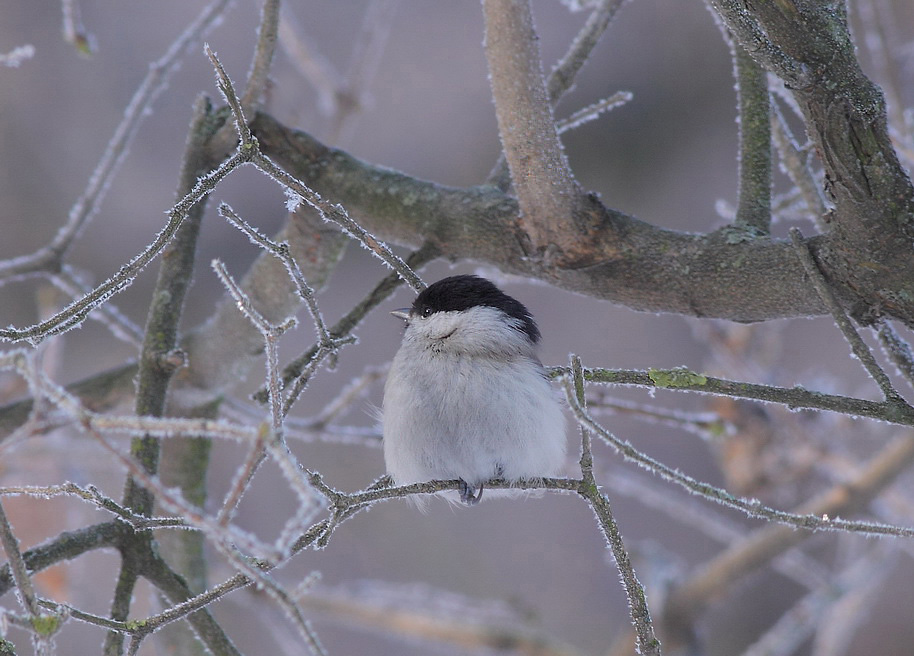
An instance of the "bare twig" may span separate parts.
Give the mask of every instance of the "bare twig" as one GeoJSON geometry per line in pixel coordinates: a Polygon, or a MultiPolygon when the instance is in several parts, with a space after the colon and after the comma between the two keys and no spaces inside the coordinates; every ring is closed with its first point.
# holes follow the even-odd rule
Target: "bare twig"
{"type": "MultiPolygon", "coordinates": [[[[797,531],[789,525],[770,525],[759,529],[740,542],[736,543],[701,567],[669,596],[664,614],[664,622],[680,639],[688,632],[694,619],[721,590],[809,537],[812,533],[797,531]]],[[[795,517],[821,518],[821,528],[826,528],[828,523],[847,524],[846,520],[832,519],[859,511],[889,485],[914,462],[914,439],[906,435],[894,440],[861,467],[859,471],[844,482],[824,491],[795,510],[795,517]]],[[[904,537],[914,536],[914,530],[895,527],[902,530],[888,530],[883,534],[904,537]]],[[[844,526],[839,530],[856,530],[850,526],[844,526]]],[[[869,524],[861,521],[861,529],[869,524]]]]}
{"type": "Polygon", "coordinates": [[[82,487],[71,482],[67,482],[59,485],[43,486],[6,486],[0,487],[0,496],[27,495],[45,499],[57,496],[77,496],[99,508],[111,512],[117,519],[125,521],[136,531],[148,530],[156,528],[181,528],[186,527],[186,522],[180,517],[148,517],[135,513],[103,494],[94,486],[82,487]]]}
{"type": "MultiPolygon", "coordinates": [[[[17,258],[0,263],[0,279],[34,271],[55,270],[66,252],[98,209],[136,134],[151,105],[168,86],[171,76],[179,67],[188,48],[205,34],[223,14],[230,0],[213,0],[171,45],[162,57],[151,65],[148,73],[128,104],[121,122],[116,129],[99,163],[93,172],[85,190],[70,210],[66,224],[62,226],[49,245],[43,247],[31,255],[17,258]]],[[[0,339],[7,338],[1,331],[0,339]]]]}
{"type": "MultiPolygon", "coordinates": [[[[850,521],[832,517],[832,513],[826,511],[817,514],[807,513],[803,514],[787,512],[764,506],[759,500],[739,497],[723,489],[695,479],[654,459],[633,447],[629,442],[619,439],[594,420],[587,411],[577,401],[572,382],[567,377],[563,379],[567,401],[579,423],[586,427],[628,459],[669,481],[677,484],[689,491],[743,512],[749,516],[787,525],[793,527],[817,530],[844,531],[875,535],[892,535],[900,537],[914,537],[914,527],[908,527],[860,521],[850,521]]],[[[907,446],[914,452],[914,442],[907,446]]]]}
{"type": "Polygon", "coordinates": [[[12,528],[4,511],[2,502],[0,502],[0,542],[7,557],[15,584],[20,596],[20,601],[29,615],[34,618],[40,616],[40,608],[37,603],[37,598],[19,547],[18,540],[13,533],[12,528]]]}
{"type": "Polygon", "coordinates": [[[914,354],[910,344],[899,335],[888,320],[882,319],[877,326],[877,334],[885,351],[894,363],[910,385],[914,385],[914,354]]]}
{"type": "MultiPolygon", "coordinates": [[[[355,306],[330,329],[330,334],[336,339],[343,339],[357,326],[368,313],[391,295],[404,280],[397,272],[393,272],[381,280],[360,303],[355,306]]],[[[314,345],[310,349],[287,365],[283,371],[282,380],[284,386],[294,383],[294,386],[287,396],[287,405],[293,403],[307,383],[310,369],[320,349],[320,345],[314,345]]],[[[439,250],[431,244],[427,244],[407,257],[407,265],[412,269],[418,269],[436,257],[439,250]]],[[[265,390],[260,390],[253,397],[259,401],[266,401],[265,390]]]]}
{"type": "MultiPolygon", "coordinates": [[[[644,589],[636,574],[618,526],[612,513],[608,498],[600,492],[593,475],[593,462],[590,439],[590,428],[580,422],[582,437],[582,455],[580,461],[582,476],[581,486],[578,491],[591,505],[611,550],[623,583],[630,608],[631,619],[635,629],[638,653],[658,655],[661,653],[659,641],[654,632],[653,624],[644,589]]],[[[572,380],[567,382],[566,393],[573,396],[578,407],[583,408],[585,402],[583,368],[579,356],[571,355],[572,380]]]]}
{"type": "Polygon", "coordinates": [[[222,179],[245,161],[245,155],[235,154],[209,174],[199,180],[190,193],[170,209],[168,222],[152,243],[118,270],[113,276],[76,301],[72,303],[49,319],[25,328],[12,327],[0,329],[0,340],[14,342],[27,341],[37,343],[50,336],[64,332],[78,326],[90,312],[130,285],[134,279],[168,244],[194,205],[213,190],[222,179]]]}
{"type": "Polygon", "coordinates": [[[801,231],[797,228],[791,228],[790,233],[791,240],[811,282],[823,301],[829,309],[835,322],[847,341],[854,355],[880,388],[887,402],[902,406],[910,407],[895,389],[890,380],[854,327],[836,298],[803,238],[801,231]]]}
{"type": "Polygon", "coordinates": [[[215,53],[207,47],[207,53],[216,70],[218,87],[232,110],[236,127],[240,138],[239,153],[247,153],[244,157],[264,173],[283,186],[289,189],[321,213],[325,219],[332,220],[399,274],[415,291],[421,291],[426,285],[404,261],[392,252],[388,246],[369,233],[350,217],[342,206],[327,201],[299,180],[283,170],[262,153],[246,122],[240,101],[235,93],[233,85],[215,53]]]}
{"type": "Polygon", "coordinates": [[[735,227],[750,230],[761,235],[766,235],[770,232],[771,214],[771,151],[770,106],[766,71],[748,54],[743,46],[731,39],[731,48],[737,85],[739,121],[739,173],[738,198],[735,227]]]}
{"type": "MultiPolygon", "coordinates": [[[[823,410],[854,416],[863,416],[899,425],[914,426],[914,408],[887,401],[878,402],[809,390],[799,386],[789,388],[726,380],[682,369],[618,370],[598,368],[585,368],[583,373],[586,381],[606,384],[636,386],[682,392],[693,392],[754,400],[783,405],[792,410],[805,409],[823,410]]],[[[568,367],[553,367],[549,370],[553,376],[568,375],[568,367]]]]}
{"type": "Polygon", "coordinates": [[[76,47],[77,51],[82,55],[87,56],[94,54],[95,46],[93,37],[85,28],[81,19],[79,4],[79,0],[61,0],[63,19],[63,34],[66,41],[76,47]]]}
{"type": "Polygon", "coordinates": [[[796,142],[782,113],[777,102],[772,102],[772,138],[778,152],[782,168],[800,193],[807,208],[807,212],[820,228],[824,228],[823,219],[828,208],[820,184],[809,163],[809,151],[800,147],[796,142]]]}
{"type": "Polygon", "coordinates": [[[314,291],[306,281],[296,261],[291,255],[287,242],[277,243],[261,233],[235,213],[229,205],[222,203],[219,208],[219,214],[235,227],[248,236],[251,241],[273,255],[282,262],[295,285],[296,290],[299,296],[304,302],[314,322],[320,342],[324,344],[329,344],[333,341],[326,327],[317,304],[314,291]]]}
{"type": "Polygon", "coordinates": [[[617,108],[631,101],[633,97],[633,93],[626,91],[619,91],[604,99],[576,111],[568,117],[557,121],[556,126],[558,134],[574,129],[586,123],[596,119],[603,113],[617,108]]]}
{"type": "Polygon", "coordinates": [[[261,14],[257,44],[255,52],[241,104],[252,117],[261,98],[268,86],[270,69],[277,41],[278,26],[280,19],[280,0],[265,0],[261,14]]]}

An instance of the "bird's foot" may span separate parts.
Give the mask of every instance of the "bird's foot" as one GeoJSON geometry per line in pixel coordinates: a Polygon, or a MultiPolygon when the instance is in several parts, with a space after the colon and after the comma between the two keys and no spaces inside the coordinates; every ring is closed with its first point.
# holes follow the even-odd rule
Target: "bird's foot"
{"type": "Polygon", "coordinates": [[[460,500],[467,505],[476,505],[481,500],[483,493],[484,485],[480,482],[478,489],[460,478],[460,484],[459,488],[460,500]]]}

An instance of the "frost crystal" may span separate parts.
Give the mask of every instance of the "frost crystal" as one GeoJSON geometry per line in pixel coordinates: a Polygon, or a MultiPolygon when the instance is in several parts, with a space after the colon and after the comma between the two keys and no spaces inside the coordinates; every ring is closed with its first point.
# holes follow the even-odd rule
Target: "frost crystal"
{"type": "Polygon", "coordinates": [[[304,201],[303,197],[288,187],[284,187],[284,192],[286,197],[286,201],[285,203],[287,211],[291,213],[296,211],[298,208],[304,201]]]}
{"type": "Polygon", "coordinates": [[[0,54],[0,64],[10,67],[17,67],[23,62],[32,58],[35,54],[35,50],[34,46],[30,44],[25,44],[27,45],[20,46],[5,54],[0,54]]]}

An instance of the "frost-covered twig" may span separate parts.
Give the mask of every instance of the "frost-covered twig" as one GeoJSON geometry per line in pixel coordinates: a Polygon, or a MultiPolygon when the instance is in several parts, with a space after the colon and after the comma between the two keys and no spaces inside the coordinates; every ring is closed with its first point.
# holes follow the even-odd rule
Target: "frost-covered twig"
{"type": "Polygon", "coordinates": [[[158,528],[165,528],[186,527],[186,523],[182,517],[146,517],[133,512],[102,493],[94,486],[83,487],[71,482],[67,482],[58,485],[38,486],[6,486],[0,487],[0,496],[10,496],[23,495],[46,499],[58,496],[76,496],[94,505],[98,508],[111,512],[117,518],[126,522],[135,530],[140,531],[158,528]]]}
{"type": "Polygon", "coordinates": [[[604,411],[608,414],[629,415],[635,416],[643,421],[677,428],[697,435],[703,439],[707,440],[733,431],[733,426],[716,413],[710,412],[688,412],[629,401],[622,399],[602,396],[597,398],[590,398],[587,406],[596,417],[597,411],[604,411]]]}
{"type": "MultiPolygon", "coordinates": [[[[109,301],[98,307],[98,311],[92,314],[91,318],[98,320],[117,338],[137,348],[142,343],[143,333],[142,329],[125,315],[113,302],[109,301]]],[[[79,298],[92,290],[91,286],[84,282],[74,267],[65,264],[60,271],[50,277],[51,282],[73,299],[79,298]]]]}
{"type": "Polygon", "coordinates": [[[848,343],[853,353],[870,376],[875,381],[882,391],[886,401],[905,407],[910,407],[896,390],[885,372],[878,363],[869,348],[860,336],[834,295],[818,265],[803,238],[801,231],[797,228],[791,228],[790,237],[798,256],[812,284],[831,313],[833,319],[848,343]]]}
{"type": "MultiPolygon", "coordinates": [[[[266,320],[252,305],[248,297],[228,274],[219,260],[212,263],[217,274],[244,315],[253,323],[264,339],[271,418],[271,428],[267,431],[264,426],[258,431],[257,446],[272,454],[299,501],[299,512],[309,521],[320,506],[317,496],[304,477],[300,466],[283,439],[284,404],[279,379],[279,373],[277,339],[296,322],[293,317],[280,324],[273,324],[266,320]]],[[[238,489],[234,493],[239,500],[262,459],[253,450],[248,459],[250,471],[238,477],[238,489]]],[[[230,496],[220,512],[218,523],[223,526],[233,511],[233,504],[237,502],[230,496]]],[[[286,550],[280,546],[281,553],[286,550]]]]}
{"type": "Polygon", "coordinates": [[[0,341],[37,343],[50,336],[64,332],[81,324],[88,314],[130,285],[138,274],[160,253],[171,240],[193,206],[202,198],[212,192],[221,180],[246,160],[245,155],[236,153],[211,173],[199,179],[192,191],[169,210],[167,223],[152,243],[118,270],[113,276],[50,318],[34,325],[23,328],[8,327],[0,330],[0,341]]]}
{"type": "Polygon", "coordinates": [[[911,345],[900,336],[888,320],[882,318],[877,325],[877,334],[884,350],[910,385],[914,385],[914,351],[912,351],[911,345]]]}
{"type": "MultiPolygon", "coordinates": [[[[768,525],[753,532],[704,564],[669,595],[665,610],[666,624],[682,628],[688,627],[714,597],[737,580],[784,553],[810,536],[810,532],[798,531],[786,521],[784,526],[768,525]]],[[[914,536],[914,531],[886,525],[872,525],[866,522],[849,522],[838,518],[841,514],[852,513],[864,507],[914,463],[914,439],[905,434],[891,442],[844,481],[824,491],[796,509],[798,517],[821,518],[823,525],[816,528],[829,528],[826,524],[831,523],[840,530],[858,531],[854,524],[859,524],[859,528],[881,527],[876,534],[863,529],[864,534],[892,535],[898,537],[914,536]]]]}
{"type": "MultiPolygon", "coordinates": [[[[593,462],[591,450],[590,428],[580,423],[582,438],[582,453],[580,461],[582,476],[582,483],[579,492],[590,504],[597,518],[605,538],[612,552],[617,568],[622,579],[629,605],[632,623],[635,628],[637,645],[636,649],[639,654],[661,654],[660,643],[655,634],[644,588],[638,579],[618,526],[613,515],[608,497],[601,493],[593,475],[593,462]]],[[[573,395],[577,406],[583,409],[585,401],[583,370],[580,358],[572,354],[571,361],[571,380],[567,381],[566,394],[573,395]]]]}
{"type": "Polygon", "coordinates": [[[278,355],[276,344],[279,337],[297,324],[297,320],[292,316],[282,323],[275,325],[266,320],[253,306],[249,298],[227,272],[224,263],[217,259],[212,261],[212,266],[218,277],[234,300],[238,308],[251,322],[258,330],[264,338],[266,347],[269,397],[272,417],[272,425],[274,430],[281,428],[282,419],[281,415],[282,403],[281,390],[278,377],[278,355]]]}
{"type": "Polygon", "coordinates": [[[631,101],[633,97],[632,93],[628,91],[619,91],[608,97],[576,111],[568,117],[560,120],[556,122],[556,128],[559,135],[564,133],[596,119],[602,114],[606,112],[617,108],[631,101]]]}
{"type": "MultiPolygon", "coordinates": [[[[705,505],[700,497],[669,494],[667,489],[657,487],[649,472],[636,471],[620,463],[606,470],[602,478],[610,496],[621,495],[655,511],[667,515],[672,522],[683,524],[724,545],[736,545],[746,538],[745,525],[728,517],[722,507],[705,505]]],[[[772,568],[784,576],[809,589],[816,588],[829,578],[829,571],[826,566],[799,550],[789,550],[772,559],[772,568]]]]}
{"type": "Polygon", "coordinates": [[[6,53],[0,53],[0,66],[3,66],[15,68],[19,66],[25,61],[35,56],[35,48],[30,43],[16,48],[6,53]]]}
{"type": "MultiPolygon", "coordinates": [[[[899,425],[914,426],[914,408],[888,401],[879,402],[809,390],[799,386],[790,388],[727,380],[682,369],[619,370],[585,367],[583,372],[586,381],[604,384],[635,386],[679,392],[692,392],[753,400],[782,405],[792,410],[809,409],[830,411],[854,417],[866,417],[899,425]]],[[[551,376],[560,376],[569,374],[568,367],[551,367],[551,376]]]]}
{"type": "Polygon", "coordinates": [[[853,521],[832,517],[828,511],[803,514],[787,512],[765,506],[758,500],[736,496],[723,489],[695,479],[639,451],[628,442],[618,438],[593,419],[587,411],[577,401],[573,381],[567,376],[562,379],[568,403],[578,422],[587,428],[625,457],[666,480],[679,485],[688,491],[742,512],[751,517],[764,519],[794,527],[817,530],[844,531],[875,535],[893,535],[899,537],[914,537],[914,527],[907,527],[861,521],[853,521]]]}
{"type": "Polygon", "coordinates": [[[188,526],[201,530],[215,543],[225,542],[234,544],[257,557],[272,560],[277,558],[276,549],[258,540],[255,536],[232,525],[222,527],[216,519],[206,514],[195,504],[185,499],[178,490],[164,486],[157,477],[149,474],[143,464],[131,455],[124,453],[102,434],[87,428],[87,433],[94,438],[125,467],[129,474],[136,479],[137,484],[154,494],[156,501],[164,509],[182,517],[188,526]]]}
{"type": "Polygon", "coordinates": [[[40,615],[40,609],[37,603],[37,598],[28,572],[19,549],[19,544],[5,513],[2,502],[0,502],[0,543],[9,563],[21,603],[26,611],[31,617],[36,618],[40,615]]]}
{"type": "Polygon", "coordinates": [[[250,580],[270,597],[284,610],[287,617],[291,620],[298,630],[310,652],[314,656],[328,656],[311,624],[304,616],[302,609],[293,596],[266,571],[262,563],[252,561],[241,554],[232,546],[226,545],[220,545],[220,549],[237,571],[250,580]]]}
{"type": "Polygon", "coordinates": [[[326,200],[299,180],[282,169],[260,151],[256,138],[252,135],[244,117],[243,110],[232,83],[215,53],[207,46],[207,53],[213,64],[217,75],[217,84],[221,93],[232,110],[235,124],[240,138],[239,153],[246,152],[245,159],[282,186],[292,191],[317,210],[326,219],[335,222],[362,245],[400,275],[415,291],[421,291],[426,285],[411,268],[384,243],[365,230],[360,224],[351,218],[343,207],[326,200]]]}
{"type": "Polygon", "coordinates": [[[246,86],[241,102],[251,115],[269,85],[269,74],[277,41],[278,27],[280,19],[280,0],[265,0],[261,14],[257,43],[246,86]]]}
{"type": "MultiPolygon", "coordinates": [[[[148,73],[128,104],[124,116],[110,140],[83,193],[70,210],[67,221],[59,230],[51,242],[31,255],[20,257],[0,263],[0,279],[35,271],[54,270],[66,252],[98,209],[144,118],[149,115],[150,106],[167,87],[172,74],[178,69],[188,47],[198,40],[221,16],[231,0],[213,0],[171,45],[163,57],[150,65],[148,73]]],[[[9,338],[0,331],[0,339],[9,338]]]]}
{"type": "Polygon", "coordinates": [[[57,614],[49,615],[42,613],[25,562],[19,549],[19,544],[5,513],[2,502],[0,502],[0,542],[6,555],[12,574],[20,603],[28,615],[28,627],[32,635],[36,650],[37,656],[53,656],[55,652],[53,645],[53,636],[61,626],[64,616],[57,614]]]}
{"type": "Polygon", "coordinates": [[[238,216],[228,204],[222,203],[219,208],[219,214],[235,227],[248,236],[253,243],[273,255],[282,262],[294,284],[299,297],[304,301],[314,322],[320,342],[328,345],[333,341],[327,329],[316,301],[314,290],[308,284],[297,263],[291,254],[287,242],[276,243],[238,216]]]}
{"type": "Polygon", "coordinates": [[[79,0],[61,0],[63,20],[63,34],[66,41],[76,47],[79,53],[86,56],[93,54],[95,48],[93,36],[85,29],[80,16],[79,0]]]}
{"type": "MultiPolygon", "coordinates": [[[[331,328],[329,332],[337,340],[346,338],[368,313],[391,295],[404,280],[398,272],[393,272],[378,282],[363,300],[356,305],[331,328]]],[[[304,353],[288,364],[283,371],[282,382],[284,387],[293,386],[287,395],[287,405],[293,403],[308,382],[309,370],[321,348],[319,344],[315,344],[304,353]]],[[[436,257],[439,249],[430,244],[426,244],[408,256],[406,261],[410,269],[418,269],[436,257]]],[[[261,390],[254,394],[255,399],[262,402],[266,401],[266,390],[261,390]]]]}

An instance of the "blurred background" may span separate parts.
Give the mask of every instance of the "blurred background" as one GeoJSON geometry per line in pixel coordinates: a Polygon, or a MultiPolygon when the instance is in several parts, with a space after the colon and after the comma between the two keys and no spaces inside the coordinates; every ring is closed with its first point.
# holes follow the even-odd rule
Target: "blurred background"
{"type": "MultiPolygon", "coordinates": [[[[435,499],[425,515],[403,502],[383,503],[340,528],[325,551],[300,554],[277,575],[290,586],[316,570],[322,573],[321,587],[346,599],[437,610],[445,617],[509,617],[582,654],[603,654],[629,626],[628,607],[611,558],[587,508],[575,497],[551,494],[524,501],[496,500],[468,510],[435,499]]],[[[724,223],[715,208],[736,202],[736,111],[729,51],[704,3],[639,0],[626,3],[557,112],[558,118],[623,89],[634,93],[632,102],[562,137],[580,184],[601,194],[605,204],[669,229],[706,232],[724,223]]],[[[160,57],[206,3],[172,0],[151,3],[83,0],[82,22],[93,38],[95,54],[84,57],[62,38],[60,4],[0,0],[0,53],[31,43],[36,55],[16,68],[0,68],[0,259],[28,254],[51,240],[82,191],[149,64],[160,57]]],[[[484,181],[500,150],[482,45],[483,26],[479,2],[398,1],[361,113],[338,135],[313,89],[280,49],[265,109],[280,119],[370,162],[449,185],[468,186],[484,181]]],[[[877,391],[850,357],[838,331],[828,319],[779,321],[754,328],[641,313],[514,278],[472,262],[436,262],[421,273],[429,281],[461,271],[490,275],[532,310],[544,334],[542,361],[563,366],[573,351],[587,367],[634,368],[685,366],[725,377],[876,398],[877,391]]],[[[830,482],[815,465],[827,453],[833,466],[857,464],[898,430],[865,422],[767,409],[757,412],[775,444],[765,455],[764,480],[739,481],[728,451],[703,436],[621,414],[605,417],[605,425],[652,456],[697,477],[789,510],[830,482]],[[802,463],[784,443],[807,444],[802,463]],[[825,438],[849,435],[841,444],[825,438]]],[[[172,202],[192,103],[200,93],[218,97],[209,61],[196,43],[140,130],[99,211],[69,258],[91,284],[104,280],[155,237],[172,202]]],[[[668,585],[726,547],[694,518],[708,512],[741,536],[762,525],[692,498],[598,447],[597,466],[653,607],[668,585]]],[[[88,438],[64,431],[6,449],[0,457],[0,484],[93,483],[116,499],[124,476],[88,438]]],[[[739,653],[773,624],[804,592],[797,582],[766,569],[745,578],[702,618],[710,655],[739,653]]],[[[846,647],[848,653],[906,653],[914,638],[914,571],[908,546],[884,561],[882,587],[846,647]]],[[[384,308],[372,313],[357,331],[359,344],[344,350],[336,370],[322,372],[295,409],[300,417],[315,414],[363,369],[390,361],[403,328],[384,308]]],[[[188,330],[208,317],[224,292],[208,265],[217,256],[239,278],[259,253],[244,237],[217,217],[211,202],[184,321],[188,330]]],[[[367,3],[298,1],[284,7],[309,45],[342,75],[350,65],[367,3]]],[[[301,653],[294,630],[272,603],[257,593],[243,590],[213,608],[244,653],[301,653]]],[[[330,654],[396,654],[463,653],[463,648],[405,638],[327,609],[314,613],[314,626],[330,654]]],[[[58,340],[52,376],[63,384],[112,368],[137,353],[91,320],[58,340]]],[[[41,575],[44,593],[105,615],[118,564],[116,555],[96,553],[41,575]]],[[[362,444],[294,443],[300,460],[342,491],[361,489],[383,473],[381,450],[362,444]]],[[[286,217],[281,189],[250,167],[232,175],[213,195],[269,235],[279,230],[286,217]]],[[[74,500],[34,501],[11,499],[8,507],[23,547],[103,517],[74,500]]],[[[246,79],[261,3],[238,0],[206,38],[236,82],[246,79]]],[[[331,324],[358,302],[387,271],[380,262],[353,244],[319,300],[331,324]]],[[[297,501],[274,468],[268,464],[241,505],[239,524],[263,537],[277,534],[297,501]]],[[[586,17],[553,0],[533,2],[546,70],[564,53],[586,17]]],[[[0,286],[0,323],[21,326],[38,320],[40,279],[0,286]]],[[[828,572],[872,546],[862,537],[820,535],[805,541],[804,556],[828,572]]],[[[611,389],[614,398],[693,412],[729,409],[694,396],[611,389]]],[[[240,444],[218,443],[210,483],[212,504],[218,505],[245,450],[240,444]]],[[[142,326],[158,266],[156,262],[114,303],[142,326]]],[[[58,641],[62,654],[96,653],[101,632],[71,621],[58,641]]],[[[911,42],[914,10],[906,1],[875,3],[895,12],[893,43],[911,42]]],[[[381,383],[343,419],[346,424],[372,427],[381,383]]],[[[311,344],[314,335],[304,314],[301,326],[282,343],[282,356],[290,360],[311,344]]],[[[913,102],[909,46],[892,53],[903,76],[906,107],[913,102]]],[[[911,476],[896,485],[902,524],[911,511],[911,476]]],[[[236,389],[241,399],[260,386],[261,369],[236,389]]],[[[3,378],[2,403],[23,392],[15,380],[3,378]]],[[[135,614],[155,608],[154,593],[144,588],[135,614]]],[[[213,560],[212,583],[231,575],[228,567],[213,560]]],[[[410,304],[410,293],[400,290],[388,309],[410,304]]],[[[578,435],[569,422],[571,475],[578,435]]],[[[813,653],[808,640],[796,653],[813,653]]]]}

